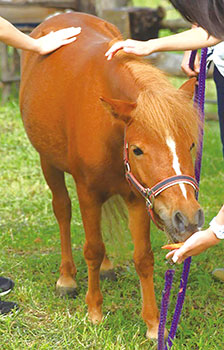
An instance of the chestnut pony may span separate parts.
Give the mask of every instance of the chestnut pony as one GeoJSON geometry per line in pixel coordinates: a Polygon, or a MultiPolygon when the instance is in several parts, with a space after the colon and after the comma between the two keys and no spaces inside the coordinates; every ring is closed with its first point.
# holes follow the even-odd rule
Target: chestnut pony
{"type": "MultiPolygon", "coordinates": [[[[102,206],[112,195],[120,195],[127,205],[130,229],[134,244],[134,262],[141,284],[143,301],[142,314],[148,328],[147,337],[157,338],[158,320],[159,314],[155,299],[153,283],[153,255],[150,243],[150,218],[146,209],[145,200],[137,190],[126,181],[123,159],[124,135],[126,129],[127,154],[132,173],[142,186],[150,187],[167,178],[183,174],[193,177],[194,173],[191,151],[192,145],[196,144],[198,131],[197,117],[191,104],[192,81],[187,82],[180,90],[174,89],[160,71],[145,62],[130,55],[119,53],[111,62],[105,59],[105,53],[114,41],[121,38],[119,31],[113,25],[93,16],[77,13],[71,13],[56,16],[44,22],[33,31],[32,36],[36,38],[53,30],[71,26],[82,26],[82,32],[76,42],[61,48],[55,52],[44,57],[28,52],[23,53],[20,99],[21,112],[26,131],[31,142],[40,155],[41,165],[46,180],[53,194],[53,209],[60,228],[62,258],[57,289],[62,293],[72,293],[76,287],[75,277],[76,271],[72,256],[70,232],[71,210],[71,202],[65,185],[64,172],[72,175],[75,181],[85,233],[84,255],[88,268],[88,291],[86,297],[89,317],[92,322],[99,322],[102,318],[101,308],[103,299],[100,289],[99,279],[100,269],[109,270],[113,267],[106,255],[100,227],[102,206]]],[[[155,220],[170,236],[174,242],[184,241],[199,227],[203,224],[203,213],[195,197],[195,189],[187,183],[179,183],[174,186],[167,188],[155,198],[153,209],[155,220]]]]}

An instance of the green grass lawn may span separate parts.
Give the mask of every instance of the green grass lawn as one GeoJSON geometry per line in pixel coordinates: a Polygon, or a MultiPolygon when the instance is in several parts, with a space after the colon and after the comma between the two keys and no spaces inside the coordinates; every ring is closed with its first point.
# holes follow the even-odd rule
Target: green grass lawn
{"type": "MultiPolygon", "coordinates": [[[[156,349],[158,345],[145,339],[146,327],[140,316],[141,308],[141,299],[138,279],[132,261],[133,247],[130,238],[126,239],[127,243],[121,246],[108,241],[110,255],[115,263],[118,280],[114,282],[106,280],[102,282],[102,290],[104,297],[103,309],[105,317],[103,323],[96,327],[89,323],[86,316],[87,309],[84,301],[87,288],[87,271],[82,252],[84,234],[73,182],[68,175],[67,180],[70,193],[73,199],[72,244],[74,259],[78,269],[77,280],[80,292],[76,299],[62,299],[55,295],[55,284],[59,275],[60,255],[60,245],[58,228],[51,207],[51,196],[40,170],[38,156],[27,139],[20,119],[17,101],[12,101],[0,109],[0,172],[1,176],[0,197],[0,237],[1,241],[0,254],[0,267],[2,275],[11,277],[16,283],[15,288],[4,300],[14,300],[20,305],[20,312],[0,318],[0,348],[5,350],[48,349],[89,349],[102,350],[156,349]]],[[[211,272],[214,268],[224,266],[223,251],[223,243],[193,259],[185,303],[173,350],[219,350],[223,348],[224,311],[223,304],[223,283],[213,280],[211,272]]],[[[207,122],[205,129],[205,142],[201,184],[200,201],[205,210],[206,224],[217,212],[223,201],[223,163],[219,138],[218,122],[207,122]]],[[[168,267],[160,247],[166,242],[165,235],[152,226],[152,243],[155,256],[155,285],[158,303],[160,304],[165,272],[168,267]]],[[[170,324],[181,272],[181,267],[177,265],[168,321],[168,329],[170,324]]]]}

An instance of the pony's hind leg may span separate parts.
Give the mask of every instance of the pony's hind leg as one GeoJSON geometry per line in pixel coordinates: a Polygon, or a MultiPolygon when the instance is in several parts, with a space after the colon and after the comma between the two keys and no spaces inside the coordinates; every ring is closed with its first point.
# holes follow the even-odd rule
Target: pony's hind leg
{"type": "Polygon", "coordinates": [[[94,323],[99,323],[102,319],[102,313],[101,309],[103,298],[100,289],[100,268],[104,258],[105,254],[105,248],[102,239],[101,231],[100,227],[101,217],[101,210],[102,204],[96,194],[88,190],[85,185],[78,183],[77,186],[77,190],[82,218],[85,231],[84,255],[88,268],[88,290],[86,296],[86,302],[88,305],[88,313],[90,321],[94,323]]]}
{"type": "Polygon", "coordinates": [[[41,156],[41,164],[44,176],[48,185],[52,192],[53,197],[52,202],[54,213],[58,222],[60,230],[61,246],[61,258],[60,273],[60,277],[57,282],[56,287],[58,292],[60,296],[67,295],[75,295],[77,286],[74,279],[76,274],[76,268],[73,260],[71,246],[71,234],[70,230],[71,214],[71,203],[65,183],[64,176],[64,172],[57,169],[51,165],[41,156]]]}
{"type": "Polygon", "coordinates": [[[101,272],[105,272],[109,271],[113,269],[113,264],[109,259],[107,255],[108,254],[105,254],[100,269],[101,272]]]}
{"type": "Polygon", "coordinates": [[[100,268],[100,278],[101,280],[108,279],[112,281],[116,281],[117,280],[116,273],[115,273],[113,264],[109,259],[106,253],[104,256],[104,258],[100,268]]]}

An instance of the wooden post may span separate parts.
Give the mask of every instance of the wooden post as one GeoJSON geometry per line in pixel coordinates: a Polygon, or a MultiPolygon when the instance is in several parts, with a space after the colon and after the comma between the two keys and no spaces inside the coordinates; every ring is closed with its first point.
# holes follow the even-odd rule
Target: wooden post
{"type": "Polygon", "coordinates": [[[103,12],[106,8],[107,10],[112,9],[124,7],[128,5],[128,0],[95,0],[96,5],[96,12],[99,17],[102,17],[103,13],[103,12]]]}
{"type": "Polygon", "coordinates": [[[147,8],[129,7],[120,7],[122,8],[104,9],[102,13],[102,17],[106,20],[114,24],[118,27],[122,34],[124,38],[131,38],[137,40],[147,40],[158,37],[159,30],[161,21],[165,15],[165,12],[161,6],[156,9],[147,8]]]}
{"type": "Polygon", "coordinates": [[[91,14],[96,15],[96,0],[78,0],[77,8],[79,10],[77,11],[84,12],[91,14]]]}
{"type": "Polygon", "coordinates": [[[0,0],[0,6],[15,6],[19,7],[28,6],[37,6],[50,8],[51,7],[55,7],[59,9],[76,9],[78,8],[78,2],[86,2],[89,0],[0,0]]]}
{"type": "Polygon", "coordinates": [[[104,9],[102,12],[102,18],[109,22],[113,23],[120,31],[124,39],[131,38],[131,33],[130,20],[128,11],[124,8],[116,8],[114,9],[104,9]]]}
{"type": "Polygon", "coordinates": [[[181,18],[180,19],[176,19],[170,20],[164,19],[160,24],[160,29],[168,29],[173,32],[175,33],[179,31],[181,29],[190,29],[192,25],[191,23],[181,18]]]}
{"type": "Polygon", "coordinates": [[[2,104],[4,104],[7,100],[11,93],[12,83],[17,83],[20,81],[19,66],[19,55],[17,49],[13,48],[9,59],[9,55],[8,46],[0,42],[1,69],[2,71],[1,77],[2,93],[1,105],[2,104]]]}
{"type": "Polygon", "coordinates": [[[78,11],[89,13],[102,17],[102,16],[104,9],[114,9],[114,8],[126,6],[128,2],[128,0],[78,0],[78,11]]]}
{"type": "Polygon", "coordinates": [[[158,38],[160,26],[160,24],[165,15],[165,10],[161,7],[159,7],[155,9],[153,8],[131,8],[127,11],[129,11],[130,24],[131,32],[131,37],[136,40],[147,40],[151,39],[158,38]]]}

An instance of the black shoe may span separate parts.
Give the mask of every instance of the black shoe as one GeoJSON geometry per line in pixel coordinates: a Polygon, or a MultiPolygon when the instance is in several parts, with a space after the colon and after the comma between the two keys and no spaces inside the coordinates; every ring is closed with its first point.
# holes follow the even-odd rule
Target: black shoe
{"type": "Polygon", "coordinates": [[[16,303],[12,302],[2,301],[0,299],[0,314],[7,314],[14,310],[17,310],[18,309],[18,305],[16,303]]]}
{"type": "Polygon", "coordinates": [[[0,296],[3,296],[7,294],[12,290],[14,286],[14,282],[11,279],[3,277],[0,277],[0,296]]]}

